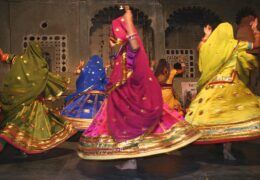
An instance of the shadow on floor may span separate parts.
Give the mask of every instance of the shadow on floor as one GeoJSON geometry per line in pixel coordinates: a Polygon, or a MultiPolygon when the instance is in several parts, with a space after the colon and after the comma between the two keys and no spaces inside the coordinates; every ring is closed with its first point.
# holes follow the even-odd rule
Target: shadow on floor
{"type": "Polygon", "coordinates": [[[14,148],[10,145],[6,145],[6,146],[2,153],[1,151],[0,160],[0,164],[7,164],[29,162],[43,160],[47,159],[51,159],[63,156],[75,153],[75,151],[70,149],[58,148],[52,149],[43,153],[39,154],[27,155],[22,154],[22,152],[17,149],[14,148]]]}
{"type": "Polygon", "coordinates": [[[142,158],[137,159],[138,166],[137,170],[126,170],[122,171],[117,169],[115,166],[124,162],[126,160],[110,161],[88,161],[82,160],[78,163],[77,168],[85,177],[99,179],[119,179],[126,176],[126,179],[165,179],[172,178],[185,175],[193,172],[198,170],[201,166],[196,162],[190,160],[180,156],[170,155],[159,155],[157,156],[142,158]]]}
{"type": "Polygon", "coordinates": [[[137,170],[128,170],[122,171],[117,169],[115,166],[127,161],[125,160],[103,161],[93,161],[83,160],[78,157],[74,149],[76,148],[77,142],[72,142],[70,141],[60,146],[45,153],[36,155],[31,155],[26,158],[18,158],[16,155],[18,151],[10,146],[7,146],[4,151],[0,155],[0,173],[1,179],[7,178],[10,179],[10,175],[6,172],[15,172],[11,177],[15,179],[23,177],[26,179],[34,179],[35,175],[38,177],[59,180],[84,179],[107,180],[114,180],[121,179],[126,180],[130,179],[137,180],[146,180],[176,179],[180,180],[201,179],[205,180],[206,179],[226,179],[259,179],[260,175],[259,171],[260,161],[260,155],[259,157],[260,148],[259,143],[247,142],[239,142],[233,144],[233,150],[234,154],[238,160],[234,161],[229,161],[223,160],[222,149],[222,145],[190,145],[178,151],[172,153],[136,159],[138,166],[137,170]]]}
{"type": "Polygon", "coordinates": [[[208,163],[215,164],[219,164],[236,166],[247,165],[260,165],[260,158],[259,156],[260,148],[259,144],[258,144],[253,141],[250,141],[246,142],[236,142],[232,143],[232,153],[236,159],[235,161],[224,160],[223,157],[223,144],[200,145],[193,145],[186,147],[185,148],[181,150],[181,154],[185,157],[187,158],[195,161],[208,163]]]}

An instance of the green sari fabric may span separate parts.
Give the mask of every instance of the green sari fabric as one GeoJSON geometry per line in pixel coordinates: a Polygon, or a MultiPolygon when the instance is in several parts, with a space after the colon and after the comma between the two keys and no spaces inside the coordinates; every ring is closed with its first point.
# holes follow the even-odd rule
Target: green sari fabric
{"type": "Polygon", "coordinates": [[[4,85],[2,94],[0,98],[2,107],[4,114],[4,119],[0,124],[0,137],[14,146],[25,152],[30,154],[35,153],[39,153],[54,147],[68,138],[75,133],[75,131],[71,124],[65,121],[60,117],[52,112],[45,106],[44,101],[46,99],[50,99],[52,100],[63,93],[67,85],[66,79],[58,75],[55,75],[48,70],[48,65],[42,55],[41,48],[37,42],[32,42],[28,47],[23,55],[14,57],[12,61],[12,65],[11,69],[3,83],[4,85]]]}
{"type": "Polygon", "coordinates": [[[14,108],[17,108],[22,105],[27,105],[31,103],[41,94],[46,98],[51,98],[61,94],[66,88],[66,82],[64,78],[55,75],[48,71],[48,64],[42,56],[41,50],[39,46],[36,42],[32,42],[26,50],[25,54],[19,56],[15,56],[12,62],[13,64],[11,69],[9,73],[5,79],[3,83],[4,84],[3,91],[1,98],[1,105],[4,111],[6,112],[14,110],[14,108]]]}
{"type": "Polygon", "coordinates": [[[227,23],[221,23],[212,33],[206,42],[201,46],[199,53],[199,69],[201,73],[201,76],[198,82],[198,90],[199,90],[216,75],[235,53],[237,55],[238,65],[237,70],[240,78],[246,85],[249,78],[249,71],[253,68],[258,66],[256,58],[252,55],[247,53],[244,49],[237,48],[239,41],[234,39],[233,30],[231,24],[227,23]]]}

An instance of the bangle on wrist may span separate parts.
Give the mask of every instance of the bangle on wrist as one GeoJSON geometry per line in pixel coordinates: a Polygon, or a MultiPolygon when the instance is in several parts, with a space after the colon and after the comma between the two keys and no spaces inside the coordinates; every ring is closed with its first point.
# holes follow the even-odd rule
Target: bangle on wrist
{"type": "Polygon", "coordinates": [[[128,40],[130,40],[135,39],[136,35],[136,33],[131,34],[127,35],[128,40]]]}
{"type": "Polygon", "coordinates": [[[136,36],[132,36],[128,38],[129,41],[132,40],[136,39],[136,36]]]}
{"type": "Polygon", "coordinates": [[[131,36],[136,35],[136,33],[131,33],[133,34],[127,34],[127,38],[131,36]]]}

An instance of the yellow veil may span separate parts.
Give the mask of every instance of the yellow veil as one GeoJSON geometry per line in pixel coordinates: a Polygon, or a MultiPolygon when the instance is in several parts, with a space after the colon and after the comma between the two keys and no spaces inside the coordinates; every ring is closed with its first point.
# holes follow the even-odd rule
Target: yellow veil
{"type": "Polygon", "coordinates": [[[249,72],[253,67],[257,66],[257,62],[254,56],[250,54],[246,53],[245,49],[241,50],[240,51],[238,41],[234,39],[233,30],[232,25],[228,23],[221,23],[212,33],[206,42],[201,46],[199,53],[199,69],[201,73],[201,76],[198,82],[198,91],[221,70],[228,60],[232,57],[233,53],[237,53],[237,57],[238,63],[237,70],[241,80],[245,83],[248,83],[249,72]]]}

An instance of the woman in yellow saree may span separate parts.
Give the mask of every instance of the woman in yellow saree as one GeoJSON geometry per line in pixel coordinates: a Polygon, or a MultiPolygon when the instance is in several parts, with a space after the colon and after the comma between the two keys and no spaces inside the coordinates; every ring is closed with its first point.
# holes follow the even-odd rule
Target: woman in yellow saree
{"type": "MultiPolygon", "coordinates": [[[[166,60],[167,59],[160,59],[155,71],[155,75],[159,82],[161,87],[163,100],[169,107],[170,109],[174,109],[178,111],[180,114],[184,115],[184,111],[180,103],[176,97],[176,96],[173,89],[173,85],[174,77],[179,74],[183,74],[185,71],[185,65],[184,60],[179,61],[181,62],[181,69],[179,69],[171,68],[170,65],[166,60]]],[[[179,57],[181,58],[183,59],[183,57],[179,57]]]]}
{"type": "MultiPolygon", "coordinates": [[[[257,18],[251,26],[255,33],[255,42],[238,41],[234,39],[232,26],[228,23],[222,23],[211,34],[211,30],[208,25],[205,29],[204,27],[205,36],[199,46],[199,69],[201,73],[201,76],[198,82],[198,89],[199,93],[189,106],[185,119],[194,126],[199,128],[203,132],[203,136],[196,142],[201,144],[224,143],[235,141],[248,140],[260,137],[260,98],[252,93],[247,87],[249,72],[251,69],[257,66],[257,61],[253,55],[247,53],[246,50],[247,50],[259,47],[260,38],[260,34],[256,27],[257,27],[257,18]]],[[[229,159],[234,159],[232,155],[228,152],[231,148],[231,144],[224,144],[224,158],[229,159]]]]}

